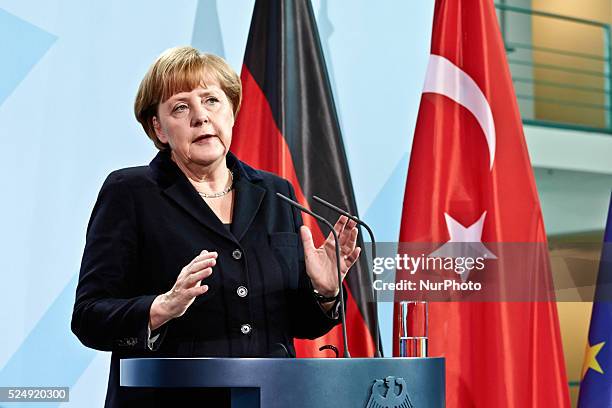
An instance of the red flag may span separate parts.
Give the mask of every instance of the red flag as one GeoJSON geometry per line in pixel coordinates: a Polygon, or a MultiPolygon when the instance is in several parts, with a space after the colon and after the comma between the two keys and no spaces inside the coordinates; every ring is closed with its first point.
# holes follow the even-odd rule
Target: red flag
{"type": "MultiPolygon", "coordinates": [[[[450,241],[453,228],[473,240],[500,243],[517,242],[546,244],[546,236],[515,95],[492,0],[437,0],[435,8],[430,59],[413,142],[403,208],[400,242],[421,242],[444,243],[450,241]]],[[[429,355],[446,357],[446,394],[448,407],[569,407],[569,397],[555,302],[448,302],[430,304],[429,355]]],[[[540,265],[533,265],[533,271],[546,283],[551,280],[546,257],[540,265]]],[[[394,327],[394,339],[399,329],[394,327]]]]}
{"type": "MultiPolygon", "coordinates": [[[[309,0],[257,0],[254,9],[241,76],[243,87],[243,103],[235,125],[232,151],[242,160],[255,167],[278,174],[292,182],[299,202],[313,209],[312,195],[316,195],[338,205],[353,214],[357,214],[349,170],[312,8],[309,0]]],[[[373,334],[378,330],[374,303],[368,301],[372,296],[365,291],[371,286],[365,256],[349,273],[344,283],[348,293],[346,314],[350,353],[355,356],[372,356],[374,351],[373,334]]],[[[329,334],[314,341],[300,340],[295,342],[298,357],[334,357],[333,353],[318,351],[319,347],[328,344],[334,345],[343,353],[342,330],[337,326],[329,334]]],[[[316,246],[321,245],[329,231],[310,216],[304,216],[304,222],[311,228],[316,246]]],[[[339,215],[317,205],[315,210],[333,223],[339,215]]],[[[359,246],[364,247],[360,237],[359,246]]]]}

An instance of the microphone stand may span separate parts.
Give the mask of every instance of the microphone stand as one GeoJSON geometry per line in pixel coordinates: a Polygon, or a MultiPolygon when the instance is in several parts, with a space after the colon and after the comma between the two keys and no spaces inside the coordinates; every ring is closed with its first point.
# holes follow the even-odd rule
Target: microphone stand
{"type": "Polygon", "coordinates": [[[335,241],[336,262],[338,283],[339,283],[339,290],[341,306],[340,314],[343,334],[343,343],[344,351],[343,358],[350,358],[350,355],[348,347],[347,334],[347,329],[345,315],[345,305],[346,307],[343,291],[341,274],[340,261],[339,238],[331,223],[330,223],[324,218],[291,199],[277,192],[276,195],[291,205],[308,214],[327,225],[330,229],[335,241]]]}
{"type": "MultiPolygon", "coordinates": [[[[336,212],[347,217],[355,222],[359,225],[363,226],[367,231],[370,237],[372,248],[372,263],[376,257],[376,244],[373,232],[371,228],[364,222],[357,217],[338,207],[319,197],[315,195],[312,198],[319,203],[336,212]]],[[[380,332],[377,324],[375,336],[374,334],[375,348],[376,348],[374,356],[378,358],[382,357],[380,350],[380,332]]],[[[377,301],[377,297],[376,292],[372,286],[372,295],[375,303],[377,301]]],[[[373,271],[372,274],[372,281],[374,281],[373,271]]],[[[376,320],[378,321],[378,315],[376,320]]]]}

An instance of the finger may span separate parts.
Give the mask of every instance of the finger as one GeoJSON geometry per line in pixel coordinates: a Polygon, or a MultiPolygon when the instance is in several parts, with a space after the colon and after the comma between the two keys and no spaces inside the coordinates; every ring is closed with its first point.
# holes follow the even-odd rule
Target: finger
{"type": "Polygon", "coordinates": [[[357,238],[359,233],[359,229],[355,226],[346,234],[347,236],[347,240],[344,247],[345,249],[345,253],[350,253],[355,249],[357,242],[357,238]]]}
{"type": "Polygon", "coordinates": [[[300,227],[300,234],[304,250],[304,253],[306,257],[307,257],[315,251],[315,248],[313,239],[312,234],[310,230],[307,226],[304,225],[300,227]]]}
{"type": "Polygon", "coordinates": [[[344,257],[345,258],[346,266],[346,270],[345,274],[347,273],[350,268],[354,265],[358,258],[361,252],[361,248],[360,247],[356,247],[350,254],[344,257]]]}
{"type": "Polygon", "coordinates": [[[358,233],[356,229],[354,229],[349,232],[345,231],[348,236],[348,239],[341,245],[340,250],[341,257],[345,260],[346,260],[347,256],[352,253],[356,246],[356,242],[357,242],[356,238],[358,233]]]}
{"type": "MultiPolygon", "coordinates": [[[[346,223],[347,225],[348,218],[343,215],[339,217],[333,228],[337,235],[338,235],[339,241],[343,230],[344,230],[346,223]]],[[[330,232],[327,238],[325,243],[329,245],[329,244],[333,245],[335,244],[335,240],[333,234],[330,232]]]]}
{"type": "Polygon", "coordinates": [[[185,287],[191,287],[197,284],[204,279],[210,276],[213,272],[212,268],[207,268],[195,273],[191,274],[186,280],[185,278],[185,287]]]}
{"type": "Polygon", "coordinates": [[[216,261],[215,257],[210,259],[205,259],[197,262],[193,264],[192,265],[189,269],[188,274],[192,274],[198,272],[203,269],[211,267],[216,265],[216,261]]]}
{"type": "Polygon", "coordinates": [[[334,226],[334,229],[338,235],[339,236],[341,235],[349,221],[348,217],[341,215],[334,226]]]}
{"type": "Polygon", "coordinates": [[[209,252],[206,250],[202,250],[197,256],[193,258],[187,266],[189,266],[196,262],[201,256],[206,254],[209,252]]]}
{"type": "Polygon", "coordinates": [[[202,286],[197,286],[188,290],[187,292],[190,297],[195,297],[203,294],[207,292],[209,288],[209,286],[207,285],[200,285],[202,286]]]}
{"type": "Polygon", "coordinates": [[[346,227],[345,225],[345,230],[351,230],[357,226],[357,224],[354,220],[350,219],[347,222],[346,227]]]}
{"type": "Polygon", "coordinates": [[[214,251],[212,252],[208,252],[210,251],[203,250],[200,254],[192,259],[189,264],[188,264],[183,268],[179,274],[179,276],[182,276],[191,272],[191,267],[196,263],[206,259],[215,259],[218,257],[218,253],[214,251]]]}
{"type": "Polygon", "coordinates": [[[347,254],[351,252],[354,248],[356,244],[358,232],[358,228],[357,228],[355,223],[350,220],[347,224],[340,237],[339,237],[342,253],[347,254]],[[352,227],[349,228],[349,224],[352,223],[352,227]]]}
{"type": "Polygon", "coordinates": [[[204,250],[197,256],[192,260],[191,264],[207,259],[215,259],[218,257],[218,253],[215,251],[211,251],[211,252],[204,250]]]}

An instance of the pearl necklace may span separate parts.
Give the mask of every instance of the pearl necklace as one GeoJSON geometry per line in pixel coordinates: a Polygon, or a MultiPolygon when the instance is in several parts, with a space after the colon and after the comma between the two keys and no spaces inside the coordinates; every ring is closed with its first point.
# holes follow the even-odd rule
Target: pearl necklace
{"type": "Polygon", "coordinates": [[[220,192],[214,193],[206,193],[198,191],[198,193],[201,197],[206,198],[216,198],[224,196],[230,192],[233,188],[233,173],[231,170],[227,170],[229,171],[230,179],[230,185],[220,192]]]}

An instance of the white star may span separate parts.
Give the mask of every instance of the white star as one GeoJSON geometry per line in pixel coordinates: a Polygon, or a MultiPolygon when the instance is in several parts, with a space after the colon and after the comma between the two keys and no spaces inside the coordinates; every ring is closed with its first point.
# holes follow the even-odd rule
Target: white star
{"type": "MultiPolygon", "coordinates": [[[[435,251],[428,256],[430,257],[462,258],[469,257],[473,258],[482,257],[489,259],[498,259],[482,242],[482,233],[486,214],[486,210],[476,222],[467,227],[464,226],[453,218],[448,213],[444,213],[448,231],[450,236],[450,240],[435,251]]],[[[469,276],[470,270],[466,270],[464,273],[460,274],[462,281],[466,282],[469,276]]]]}

